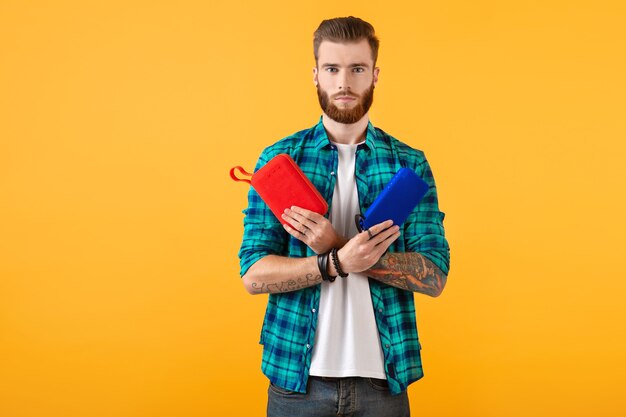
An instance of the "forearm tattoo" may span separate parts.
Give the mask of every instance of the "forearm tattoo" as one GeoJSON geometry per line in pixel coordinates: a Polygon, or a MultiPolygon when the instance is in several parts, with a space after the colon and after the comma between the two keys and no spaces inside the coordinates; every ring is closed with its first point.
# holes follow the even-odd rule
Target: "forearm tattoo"
{"type": "Polygon", "coordinates": [[[447,276],[435,265],[428,259],[419,253],[413,252],[407,253],[388,253],[382,257],[375,265],[365,272],[369,276],[384,283],[406,290],[421,293],[435,297],[441,294],[446,282],[447,276]]]}
{"type": "Polygon", "coordinates": [[[267,293],[282,293],[294,291],[321,283],[322,282],[322,278],[321,274],[308,274],[305,276],[287,280],[285,281],[270,284],[253,282],[252,287],[253,291],[258,294],[267,293]]]}

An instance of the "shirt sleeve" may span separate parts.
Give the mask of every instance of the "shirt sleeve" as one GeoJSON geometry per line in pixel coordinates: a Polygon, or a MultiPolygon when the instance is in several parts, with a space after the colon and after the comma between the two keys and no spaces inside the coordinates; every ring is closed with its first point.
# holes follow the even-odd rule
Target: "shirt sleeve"
{"type": "Polygon", "coordinates": [[[410,252],[417,252],[426,257],[436,265],[443,273],[447,275],[449,271],[450,255],[450,250],[448,242],[445,235],[443,224],[445,213],[439,211],[437,193],[433,174],[429,164],[425,157],[415,169],[416,173],[428,184],[429,188],[427,192],[418,205],[407,219],[404,225],[404,231],[406,250],[410,252]]]}
{"type": "MultiPolygon", "coordinates": [[[[243,210],[244,215],[244,229],[242,241],[238,255],[240,260],[240,276],[243,276],[253,264],[262,258],[270,254],[281,255],[285,255],[288,236],[282,225],[251,185],[248,195],[248,207],[243,210]]],[[[257,171],[269,161],[267,150],[261,154],[255,168],[254,172],[257,171]]]]}

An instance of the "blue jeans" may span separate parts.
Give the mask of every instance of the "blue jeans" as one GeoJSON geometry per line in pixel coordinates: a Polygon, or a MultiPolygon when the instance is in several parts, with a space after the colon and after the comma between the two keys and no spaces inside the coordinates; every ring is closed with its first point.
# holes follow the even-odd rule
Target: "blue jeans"
{"type": "Polygon", "coordinates": [[[285,390],[272,384],[268,387],[268,394],[267,417],[335,417],[339,416],[354,417],[409,417],[410,413],[408,397],[406,391],[396,396],[392,396],[385,380],[369,378],[334,378],[316,377],[310,376],[306,394],[299,393],[285,390]]]}

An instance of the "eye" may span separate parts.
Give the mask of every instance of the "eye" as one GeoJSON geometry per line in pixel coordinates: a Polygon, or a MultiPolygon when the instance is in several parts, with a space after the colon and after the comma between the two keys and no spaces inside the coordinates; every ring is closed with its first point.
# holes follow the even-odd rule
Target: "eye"
{"type": "Polygon", "coordinates": [[[337,68],[333,67],[329,67],[325,69],[327,70],[325,71],[330,72],[337,72],[337,68]]]}
{"type": "Polygon", "coordinates": [[[361,73],[365,71],[366,70],[362,67],[356,67],[352,70],[354,70],[354,72],[361,73]]]}

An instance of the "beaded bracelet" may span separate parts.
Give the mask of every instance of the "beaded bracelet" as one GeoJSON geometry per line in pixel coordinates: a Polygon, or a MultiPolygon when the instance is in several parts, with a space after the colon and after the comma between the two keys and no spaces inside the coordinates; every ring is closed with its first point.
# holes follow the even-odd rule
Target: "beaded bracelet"
{"type": "Polygon", "coordinates": [[[335,248],[334,247],[331,251],[332,260],[333,264],[339,275],[343,278],[347,277],[348,275],[347,273],[343,272],[342,268],[341,270],[337,252],[339,251],[335,248]]]}

